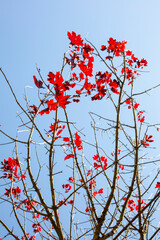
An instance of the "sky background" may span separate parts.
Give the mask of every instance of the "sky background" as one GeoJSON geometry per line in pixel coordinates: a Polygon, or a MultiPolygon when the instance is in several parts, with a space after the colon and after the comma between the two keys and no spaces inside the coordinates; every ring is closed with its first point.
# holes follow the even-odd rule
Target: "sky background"
{"type": "MultiPolygon", "coordinates": [[[[0,14],[0,66],[5,73],[13,88],[20,102],[25,106],[24,95],[24,89],[26,85],[34,88],[27,88],[28,95],[31,99],[33,103],[37,90],[33,81],[33,75],[37,75],[36,65],[41,69],[41,73],[45,80],[50,71],[55,72],[61,69],[63,54],[68,48],[69,41],[67,37],[67,31],[74,31],[78,34],[81,34],[82,38],[86,37],[99,48],[102,44],[106,44],[108,39],[112,37],[120,41],[125,40],[128,42],[127,49],[132,50],[138,58],[145,58],[148,62],[148,67],[145,72],[138,80],[138,90],[144,90],[160,83],[159,71],[160,67],[160,62],[159,58],[160,54],[160,16],[159,12],[160,8],[160,0],[138,0],[83,0],[79,1],[63,0],[56,1],[52,0],[27,0],[1,1],[0,14]]],[[[9,133],[14,137],[16,133],[17,123],[16,111],[20,112],[11,95],[7,85],[1,74],[0,76],[0,122],[3,130],[9,133]]],[[[160,113],[159,109],[160,95],[160,89],[156,89],[152,93],[139,98],[142,108],[146,110],[147,116],[147,122],[156,123],[160,123],[160,113]]],[[[78,116],[81,126],[85,125],[90,122],[89,118],[85,119],[88,111],[94,110],[92,103],[82,105],[81,109],[86,111],[82,114],[75,105],[70,112],[72,117],[78,116]]],[[[0,158],[9,157],[5,154],[8,150],[8,146],[0,148],[0,158]]],[[[97,111],[104,112],[99,103],[96,106],[97,111]]],[[[159,136],[155,145],[159,148],[159,136]]],[[[5,140],[1,134],[1,142],[7,141],[5,140]]],[[[39,101],[35,100],[34,105],[39,101]]]]}

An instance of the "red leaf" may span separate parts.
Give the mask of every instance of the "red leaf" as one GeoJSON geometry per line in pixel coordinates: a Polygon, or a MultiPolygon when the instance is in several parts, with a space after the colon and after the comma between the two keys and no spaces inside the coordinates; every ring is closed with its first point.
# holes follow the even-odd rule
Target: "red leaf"
{"type": "Polygon", "coordinates": [[[69,154],[63,159],[66,160],[70,158],[74,158],[74,154],[69,154]]]}
{"type": "Polygon", "coordinates": [[[103,188],[102,188],[100,189],[99,189],[98,193],[103,193],[103,188]]]}
{"type": "Polygon", "coordinates": [[[33,76],[35,85],[38,87],[36,88],[45,88],[41,85],[43,85],[43,82],[39,80],[39,82],[36,77],[37,76],[33,76]]]}
{"type": "Polygon", "coordinates": [[[47,109],[44,109],[38,113],[42,116],[44,113],[49,114],[50,110],[49,112],[49,108],[45,108],[47,109]]]}
{"type": "Polygon", "coordinates": [[[97,194],[97,190],[95,193],[94,191],[92,195],[95,197],[97,194]]]}

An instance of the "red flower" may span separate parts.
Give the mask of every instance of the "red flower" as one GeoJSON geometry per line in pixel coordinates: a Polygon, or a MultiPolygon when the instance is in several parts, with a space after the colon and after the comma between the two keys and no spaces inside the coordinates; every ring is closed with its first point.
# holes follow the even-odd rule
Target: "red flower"
{"type": "Polygon", "coordinates": [[[107,60],[110,60],[114,58],[112,56],[108,56],[104,58],[107,60]]]}

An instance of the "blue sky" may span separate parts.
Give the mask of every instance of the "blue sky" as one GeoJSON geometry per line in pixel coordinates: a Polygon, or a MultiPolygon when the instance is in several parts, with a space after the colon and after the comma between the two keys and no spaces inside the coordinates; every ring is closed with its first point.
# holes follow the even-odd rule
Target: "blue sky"
{"type": "MultiPolygon", "coordinates": [[[[55,72],[60,70],[62,63],[62,58],[64,53],[68,48],[68,44],[67,31],[74,31],[91,41],[98,47],[106,43],[109,37],[113,37],[120,41],[124,40],[128,41],[127,48],[133,51],[137,57],[147,59],[148,63],[147,71],[138,80],[138,89],[146,89],[160,83],[159,74],[160,38],[160,32],[159,28],[160,22],[160,16],[159,12],[160,6],[160,1],[156,0],[152,1],[148,0],[109,0],[80,0],[82,1],[61,0],[57,1],[53,0],[48,0],[44,1],[40,0],[13,0],[1,1],[0,14],[0,65],[7,76],[19,100],[25,105],[24,96],[24,87],[29,86],[34,87],[34,90],[27,88],[27,91],[33,102],[35,96],[35,87],[33,81],[33,77],[36,73],[36,64],[38,65],[44,78],[46,78],[49,71],[55,72]]],[[[17,123],[16,111],[19,111],[11,96],[8,88],[1,74],[0,77],[0,99],[1,103],[0,108],[1,115],[0,119],[0,123],[5,131],[15,136],[17,123]]],[[[150,96],[146,95],[140,99],[140,102],[147,113],[147,120],[153,123],[160,122],[159,106],[160,96],[160,89],[155,89],[150,96]]],[[[78,115],[81,125],[91,122],[88,117],[85,121],[86,112],[92,110],[92,105],[86,104],[83,107],[86,111],[85,115],[80,114],[75,105],[71,113],[73,117],[78,115]]],[[[5,156],[8,147],[4,147],[1,152],[1,158],[5,156]]],[[[102,111],[101,106],[96,105],[98,110],[102,111]]]]}

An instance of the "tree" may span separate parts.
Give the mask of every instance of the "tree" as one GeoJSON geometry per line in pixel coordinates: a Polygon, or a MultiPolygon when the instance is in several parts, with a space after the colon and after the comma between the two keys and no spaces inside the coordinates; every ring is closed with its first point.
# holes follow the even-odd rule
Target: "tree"
{"type": "Polygon", "coordinates": [[[152,169],[154,164],[158,163],[158,158],[147,159],[147,150],[153,156],[151,147],[154,143],[152,133],[159,130],[158,125],[154,124],[150,125],[145,120],[145,113],[135,98],[153,89],[153,88],[140,92],[135,92],[134,87],[143,68],[147,66],[147,62],[143,57],[140,61],[130,50],[126,50],[126,43],[110,38],[107,45],[102,45],[99,51],[89,40],[82,40],[81,36],[73,32],[68,32],[68,37],[70,41],[69,49],[64,55],[61,71],[55,73],[49,72],[47,81],[44,80],[39,69],[37,67],[37,76],[33,76],[34,83],[38,90],[39,106],[33,102],[31,106],[26,93],[26,108],[21,105],[10,83],[2,69],[0,70],[15,100],[22,112],[19,116],[21,123],[15,138],[2,130],[0,132],[12,141],[15,146],[12,156],[7,156],[1,163],[1,182],[6,181],[2,186],[1,207],[5,205],[16,223],[13,227],[2,215],[0,222],[4,234],[0,236],[2,240],[6,237],[16,239],[91,239],[95,240],[102,239],[157,239],[160,229],[156,220],[160,194],[160,184],[157,180],[159,172],[151,176],[147,175],[146,169],[152,169]],[[86,141],[86,130],[79,130],[78,124],[74,123],[69,117],[67,109],[80,102],[85,97],[89,101],[107,106],[102,115],[90,112],[91,124],[94,140],[86,141]],[[100,62],[103,66],[104,71],[95,68],[100,62]],[[20,134],[20,128],[27,130],[20,134]]]}

